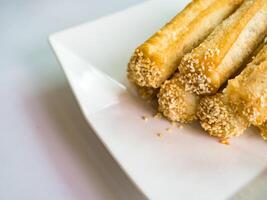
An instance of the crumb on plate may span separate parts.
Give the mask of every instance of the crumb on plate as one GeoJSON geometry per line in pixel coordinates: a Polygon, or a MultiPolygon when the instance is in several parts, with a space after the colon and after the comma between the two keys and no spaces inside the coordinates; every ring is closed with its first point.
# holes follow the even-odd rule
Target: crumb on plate
{"type": "Polygon", "coordinates": [[[163,134],[162,133],[158,133],[155,135],[159,138],[163,138],[163,134]]]}
{"type": "Polygon", "coordinates": [[[228,138],[223,138],[219,140],[220,143],[226,145],[230,145],[228,138]]]}
{"type": "Polygon", "coordinates": [[[148,117],[146,116],[142,116],[142,118],[144,121],[148,121],[148,117]]]}
{"type": "Polygon", "coordinates": [[[170,128],[166,128],[167,133],[168,132],[171,132],[173,130],[170,128]]]}

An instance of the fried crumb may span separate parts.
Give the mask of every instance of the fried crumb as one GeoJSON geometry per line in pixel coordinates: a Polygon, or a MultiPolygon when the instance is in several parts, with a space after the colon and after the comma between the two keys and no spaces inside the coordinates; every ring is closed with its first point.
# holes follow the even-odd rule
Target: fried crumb
{"type": "Polygon", "coordinates": [[[219,141],[220,143],[226,145],[230,145],[228,138],[221,138],[219,141]]]}
{"type": "Polygon", "coordinates": [[[172,129],[170,128],[166,128],[167,133],[168,132],[172,132],[172,129]]]}
{"type": "Polygon", "coordinates": [[[161,119],[162,118],[162,114],[160,113],[156,113],[153,118],[156,119],[161,119]]]}
{"type": "Polygon", "coordinates": [[[163,138],[163,134],[162,133],[158,133],[155,135],[159,138],[163,138]]]}
{"type": "Polygon", "coordinates": [[[144,121],[148,121],[148,117],[146,116],[142,116],[142,118],[144,121]]]}

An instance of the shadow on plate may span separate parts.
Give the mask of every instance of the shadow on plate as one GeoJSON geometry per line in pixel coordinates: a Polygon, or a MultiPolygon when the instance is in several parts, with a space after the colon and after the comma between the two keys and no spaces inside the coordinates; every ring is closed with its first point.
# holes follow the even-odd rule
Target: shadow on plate
{"type": "MultiPolygon", "coordinates": [[[[47,84],[40,92],[38,96],[30,96],[26,100],[27,111],[32,120],[32,124],[36,130],[35,134],[37,142],[43,149],[55,171],[67,189],[73,195],[74,199],[87,199],[94,194],[94,192],[98,191],[96,196],[103,195],[103,199],[125,199],[142,200],[147,198],[140,192],[122,170],[103,145],[92,130],[80,111],[79,107],[65,78],[61,81],[50,84],[47,84]]],[[[34,66],[38,65],[38,69],[34,69],[37,81],[44,80],[46,76],[55,76],[51,80],[58,79],[62,79],[63,73],[58,73],[58,67],[51,56],[48,58],[43,55],[52,55],[45,51],[31,57],[31,65],[34,66]],[[42,70],[52,66],[56,67],[55,74],[51,73],[44,74],[42,70]]]]}

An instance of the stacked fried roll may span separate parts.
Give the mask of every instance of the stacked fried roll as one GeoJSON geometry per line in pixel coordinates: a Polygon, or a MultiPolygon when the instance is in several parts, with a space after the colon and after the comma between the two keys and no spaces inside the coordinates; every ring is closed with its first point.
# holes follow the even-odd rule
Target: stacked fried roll
{"type": "Polygon", "coordinates": [[[228,82],[228,85],[222,94],[217,94],[214,96],[206,97],[201,99],[198,111],[198,117],[203,128],[211,135],[223,138],[227,138],[240,135],[251,124],[259,127],[262,131],[262,135],[266,140],[267,136],[267,126],[265,122],[267,121],[267,46],[266,44],[253,60],[238,76],[228,82]]]}
{"type": "Polygon", "coordinates": [[[199,97],[196,95],[190,92],[185,91],[185,88],[180,80],[181,76],[180,73],[176,73],[172,79],[168,80],[162,85],[158,94],[158,109],[165,117],[171,121],[187,123],[195,120],[196,118],[196,114],[197,108],[199,101],[199,97]]]}
{"type": "Polygon", "coordinates": [[[231,14],[240,4],[244,0],[194,0],[181,12],[166,25],[143,44],[136,49],[128,65],[128,77],[130,81],[137,85],[142,87],[157,88],[175,72],[184,54],[190,51],[195,47],[199,45],[202,40],[209,35],[220,22],[231,14]]]}
{"type": "Polygon", "coordinates": [[[159,100],[159,110],[169,119],[173,121],[188,122],[196,119],[196,112],[200,96],[215,94],[224,83],[240,69],[259,45],[265,36],[267,29],[267,0],[245,0],[243,4],[235,11],[235,13],[221,23],[199,46],[183,57],[179,66],[179,74],[175,75],[170,81],[166,81],[161,88],[158,96],[159,100]]]}
{"type": "Polygon", "coordinates": [[[236,137],[242,134],[246,128],[250,125],[249,121],[243,116],[235,113],[233,109],[230,105],[227,98],[224,94],[219,93],[212,96],[208,96],[201,98],[198,108],[197,115],[199,119],[200,123],[202,127],[205,131],[212,136],[221,138],[222,139],[227,139],[235,136],[236,137]]]}

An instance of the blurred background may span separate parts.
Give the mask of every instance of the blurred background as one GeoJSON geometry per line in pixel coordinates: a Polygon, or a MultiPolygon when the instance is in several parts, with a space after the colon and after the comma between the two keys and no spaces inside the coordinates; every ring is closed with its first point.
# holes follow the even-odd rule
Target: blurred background
{"type": "Polygon", "coordinates": [[[121,170],[94,134],[84,119],[74,98],[64,75],[49,46],[47,39],[49,34],[74,26],[129,7],[145,0],[42,0],[0,0],[0,23],[1,27],[0,34],[0,119],[0,200],[28,199],[48,200],[75,200],[92,199],[96,200],[109,199],[136,199],[141,200],[145,198],[134,186],[121,170]]]}

